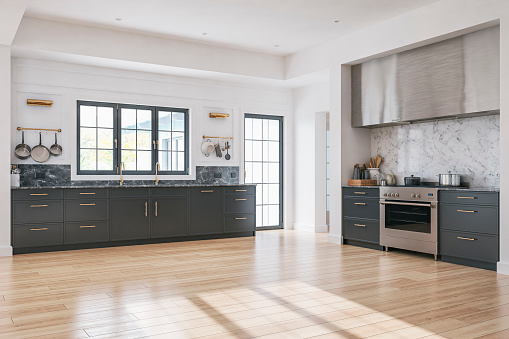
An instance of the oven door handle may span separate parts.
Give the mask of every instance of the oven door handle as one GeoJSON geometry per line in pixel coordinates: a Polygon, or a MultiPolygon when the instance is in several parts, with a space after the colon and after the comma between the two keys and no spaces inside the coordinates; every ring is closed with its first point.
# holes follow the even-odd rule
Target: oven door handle
{"type": "Polygon", "coordinates": [[[416,203],[398,202],[391,202],[381,201],[380,204],[385,205],[397,205],[412,206],[427,207],[434,208],[436,204],[432,203],[428,204],[426,203],[422,204],[416,203]]]}

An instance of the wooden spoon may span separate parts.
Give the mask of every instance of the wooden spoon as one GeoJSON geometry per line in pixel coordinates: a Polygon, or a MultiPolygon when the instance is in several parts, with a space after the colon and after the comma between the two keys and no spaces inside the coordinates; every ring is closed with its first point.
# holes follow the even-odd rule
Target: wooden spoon
{"type": "Polygon", "coordinates": [[[379,167],[382,161],[382,159],[378,154],[376,157],[376,168],[380,168],[379,167]]]}
{"type": "Polygon", "coordinates": [[[370,165],[369,163],[370,167],[370,168],[374,168],[375,167],[375,163],[373,158],[370,158],[370,165]]]}

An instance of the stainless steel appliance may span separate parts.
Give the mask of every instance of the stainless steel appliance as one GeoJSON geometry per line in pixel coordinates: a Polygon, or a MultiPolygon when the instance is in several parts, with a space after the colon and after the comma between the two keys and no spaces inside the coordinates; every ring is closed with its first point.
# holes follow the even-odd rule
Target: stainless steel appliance
{"type": "Polygon", "coordinates": [[[438,203],[438,188],[418,187],[386,187],[380,187],[380,245],[385,247],[386,251],[391,247],[432,254],[434,254],[436,261],[438,254],[438,203]]]}
{"type": "Polygon", "coordinates": [[[451,174],[450,170],[448,174],[439,174],[439,185],[442,186],[459,186],[461,185],[461,181],[460,174],[453,174],[451,174]]]}

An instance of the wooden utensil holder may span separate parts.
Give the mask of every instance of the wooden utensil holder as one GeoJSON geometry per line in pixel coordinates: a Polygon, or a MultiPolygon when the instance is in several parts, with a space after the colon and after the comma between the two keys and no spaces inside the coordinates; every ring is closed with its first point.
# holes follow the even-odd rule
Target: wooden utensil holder
{"type": "Polygon", "coordinates": [[[349,179],[348,181],[348,185],[351,186],[377,186],[377,180],[375,179],[369,179],[359,180],[349,179]]]}

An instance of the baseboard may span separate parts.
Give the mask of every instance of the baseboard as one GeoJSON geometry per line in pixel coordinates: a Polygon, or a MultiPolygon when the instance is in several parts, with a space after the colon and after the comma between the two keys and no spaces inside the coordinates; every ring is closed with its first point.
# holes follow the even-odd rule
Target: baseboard
{"type": "Polygon", "coordinates": [[[313,225],[306,224],[294,223],[293,228],[295,230],[305,231],[310,232],[315,232],[315,226],[313,225]]]}
{"type": "Polygon", "coordinates": [[[342,244],[341,237],[342,236],[340,236],[329,234],[328,237],[328,242],[340,245],[342,244]]]}
{"type": "Polygon", "coordinates": [[[318,233],[328,233],[329,231],[329,226],[327,225],[316,225],[315,228],[315,232],[318,233]]]}
{"type": "Polygon", "coordinates": [[[509,263],[505,262],[498,262],[497,267],[497,273],[507,275],[509,275],[509,263]]]}
{"type": "Polygon", "coordinates": [[[13,251],[12,246],[4,246],[0,247],[0,257],[4,257],[11,256],[13,255],[13,251]]]}

